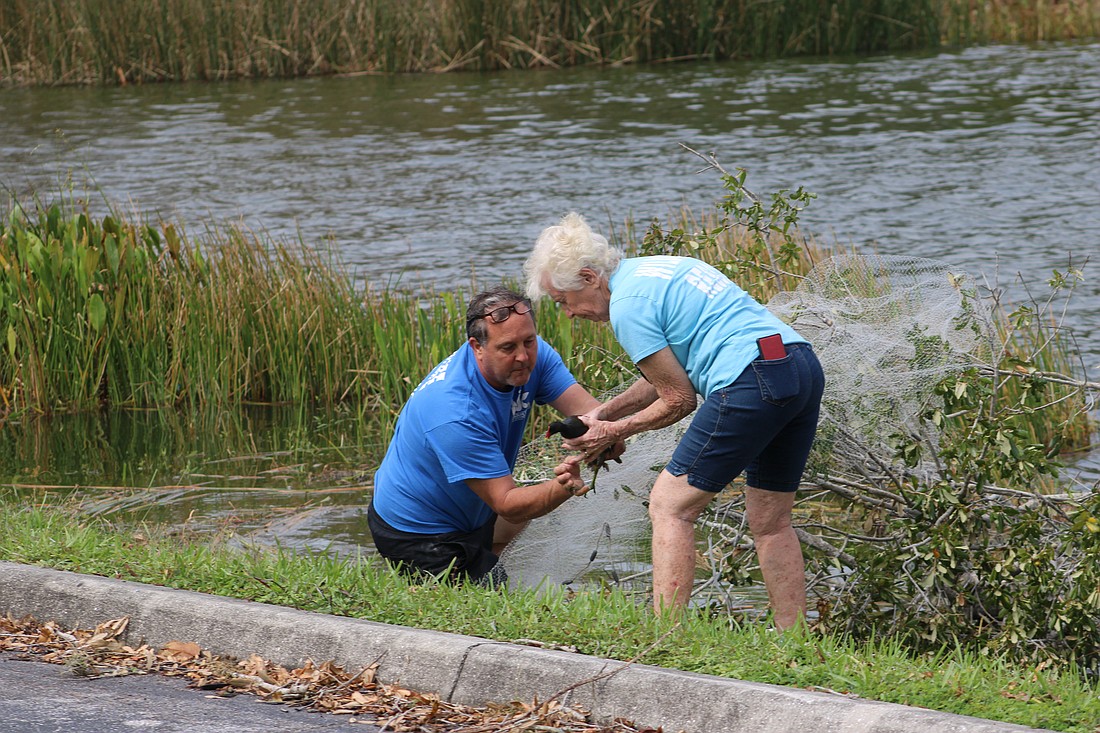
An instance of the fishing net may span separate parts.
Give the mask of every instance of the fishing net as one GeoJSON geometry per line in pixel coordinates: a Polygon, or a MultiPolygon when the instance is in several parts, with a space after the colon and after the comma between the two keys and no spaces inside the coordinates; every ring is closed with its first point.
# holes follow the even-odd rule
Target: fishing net
{"type": "MultiPolygon", "coordinates": [[[[657,476],[670,456],[687,423],[686,419],[679,424],[633,436],[620,463],[611,462],[598,471],[594,489],[583,496],[571,499],[550,514],[533,520],[503,553],[501,561],[512,583],[527,587],[583,584],[603,579],[623,585],[648,572],[649,521],[645,501],[657,476]]],[[[522,482],[543,481],[553,476],[553,468],[565,454],[561,450],[561,436],[536,439],[524,446],[517,461],[516,478],[522,482]]],[[[584,469],[583,476],[591,486],[592,470],[584,469]]],[[[600,397],[604,402],[617,392],[613,391],[600,397]]]]}
{"type": "MultiPolygon", "coordinates": [[[[993,319],[974,282],[964,271],[941,262],[900,256],[839,255],[817,264],[795,290],[778,294],[767,306],[813,344],[827,379],[817,445],[805,481],[813,483],[815,467],[827,464],[830,474],[859,469],[846,466],[847,455],[864,460],[868,449],[887,449],[891,436],[919,434],[921,413],[927,409],[935,387],[950,374],[972,366],[990,366],[998,360],[993,319]]],[[[599,473],[595,492],[567,502],[549,515],[532,521],[500,558],[512,581],[529,587],[602,579],[616,584],[646,574],[649,566],[649,525],[644,500],[692,416],[678,424],[632,437],[620,464],[599,473]]],[[[559,457],[561,439],[557,436],[525,445],[517,463],[517,477],[532,481],[548,479],[559,457]]],[[[604,400],[629,385],[613,387],[604,400]]]]}
{"type": "Polygon", "coordinates": [[[795,291],[780,293],[767,303],[769,309],[811,342],[827,378],[819,430],[818,452],[827,451],[831,471],[846,471],[849,454],[864,459],[869,449],[892,454],[889,443],[894,435],[921,436],[935,443],[935,435],[923,435],[919,416],[927,410],[935,388],[948,376],[971,367],[990,367],[998,361],[999,350],[992,314],[980,296],[977,284],[963,271],[939,261],[899,256],[847,255],[833,257],[815,266],[795,291]]]}

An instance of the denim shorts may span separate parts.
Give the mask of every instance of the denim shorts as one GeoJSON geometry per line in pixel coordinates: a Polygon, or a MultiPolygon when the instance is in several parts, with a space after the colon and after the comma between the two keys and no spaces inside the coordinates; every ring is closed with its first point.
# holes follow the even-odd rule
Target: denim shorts
{"type": "Polygon", "coordinates": [[[794,492],[798,488],[816,432],[825,379],[820,365],[809,344],[788,344],[786,357],[775,360],[755,359],[731,385],[714,391],[701,405],[666,468],[674,476],[687,475],[689,484],[704,491],[719,492],[745,470],[747,486],[778,492],[794,492]]]}

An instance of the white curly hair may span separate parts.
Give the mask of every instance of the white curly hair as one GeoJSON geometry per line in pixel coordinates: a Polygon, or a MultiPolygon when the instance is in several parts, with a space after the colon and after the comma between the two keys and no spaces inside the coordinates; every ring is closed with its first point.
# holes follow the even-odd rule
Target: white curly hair
{"type": "Polygon", "coordinates": [[[537,239],[533,249],[523,268],[526,285],[526,294],[533,301],[545,296],[544,282],[556,290],[569,291],[580,289],[581,285],[580,269],[589,268],[602,277],[608,277],[616,270],[623,256],[621,250],[611,245],[605,237],[593,231],[580,214],[572,212],[562,218],[559,224],[545,228],[537,239]]]}

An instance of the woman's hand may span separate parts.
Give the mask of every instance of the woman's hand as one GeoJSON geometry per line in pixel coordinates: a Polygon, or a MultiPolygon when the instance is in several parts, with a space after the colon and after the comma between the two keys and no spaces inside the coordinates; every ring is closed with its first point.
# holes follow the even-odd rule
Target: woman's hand
{"type": "Polygon", "coordinates": [[[567,451],[580,453],[585,463],[593,464],[599,461],[604,462],[618,459],[625,451],[625,444],[623,440],[615,431],[615,422],[598,420],[594,415],[595,411],[579,416],[588,428],[584,434],[576,438],[564,441],[563,446],[567,451]]]}

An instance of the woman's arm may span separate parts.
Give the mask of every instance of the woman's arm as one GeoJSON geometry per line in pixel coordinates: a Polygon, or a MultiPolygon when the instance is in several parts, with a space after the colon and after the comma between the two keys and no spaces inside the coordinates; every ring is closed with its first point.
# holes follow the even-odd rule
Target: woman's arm
{"type": "Polygon", "coordinates": [[[586,414],[597,420],[614,421],[626,416],[633,414],[653,403],[658,397],[657,392],[649,381],[644,378],[640,378],[624,391],[604,404],[600,408],[586,414]]]}
{"type": "MultiPolygon", "coordinates": [[[[599,401],[578,384],[574,384],[569,388],[556,400],[549,404],[565,416],[578,415],[583,416],[597,414],[606,409],[606,405],[602,405],[599,401]]],[[[609,448],[600,454],[600,460],[610,460],[619,458],[625,451],[625,445],[620,438],[611,442],[609,448]]],[[[586,420],[586,425],[590,422],[586,420]]]]}
{"type": "MultiPolygon", "coordinates": [[[[643,409],[614,421],[593,419],[591,414],[585,416],[584,422],[589,425],[589,430],[582,436],[565,442],[566,449],[583,452],[586,460],[594,458],[609,446],[632,435],[673,424],[692,412],[697,406],[696,392],[687,374],[669,347],[666,347],[640,361],[638,365],[645,377],[648,385],[637,382],[619,397],[627,396],[616,405],[614,400],[609,402],[614,411],[608,410],[612,415],[632,404],[645,404],[651,393],[653,397],[643,409]]],[[[601,410],[595,410],[602,418],[605,413],[601,410]]]]}

